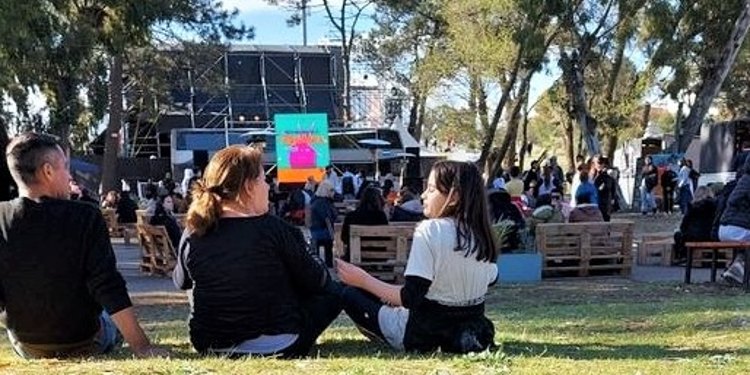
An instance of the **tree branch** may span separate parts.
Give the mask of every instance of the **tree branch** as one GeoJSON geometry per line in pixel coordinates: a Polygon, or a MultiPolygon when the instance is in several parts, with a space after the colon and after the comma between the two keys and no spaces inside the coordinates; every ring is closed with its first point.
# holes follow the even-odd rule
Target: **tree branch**
{"type": "MultiPolygon", "coordinates": [[[[323,4],[328,17],[330,21],[339,32],[343,32],[343,25],[340,26],[336,21],[332,14],[328,0],[323,0],[323,4]]],[[[348,0],[344,0],[345,1],[341,4],[343,9],[345,2],[348,0]]]]}

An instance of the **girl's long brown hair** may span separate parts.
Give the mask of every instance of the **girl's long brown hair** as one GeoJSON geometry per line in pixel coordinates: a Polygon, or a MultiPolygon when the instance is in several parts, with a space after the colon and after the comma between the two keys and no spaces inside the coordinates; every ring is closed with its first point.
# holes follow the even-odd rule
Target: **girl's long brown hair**
{"type": "Polygon", "coordinates": [[[188,211],[186,221],[186,226],[191,235],[202,236],[215,227],[222,213],[222,201],[238,200],[244,189],[246,182],[256,180],[261,172],[262,154],[258,149],[245,146],[230,146],[216,153],[209,163],[202,178],[195,183],[192,192],[193,199],[188,211]]]}
{"type": "Polygon", "coordinates": [[[454,161],[441,161],[434,164],[432,170],[435,175],[436,188],[442,193],[447,195],[449,200],[452,193],[457,199],[455,205],[442,214],[446,217],[451,217],[455,219],[457,224],[457,244],[456,251],[464,251],[466,256],[475,255],[477,260],[494,262],[497,256],[497,251],[492,234],[489,222],[489,214],[485,188],[479,169],[473,164],[454,161]]]}

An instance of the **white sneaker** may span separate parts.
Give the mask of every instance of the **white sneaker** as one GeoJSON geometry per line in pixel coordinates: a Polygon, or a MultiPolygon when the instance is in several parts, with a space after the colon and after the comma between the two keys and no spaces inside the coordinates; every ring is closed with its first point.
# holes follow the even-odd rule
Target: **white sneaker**
{"type": "Polygon", "coordinates": [[[722,278],[730,282],[735,282],[739,284],[743,284],[744,268],[744,262],[739,259],[734,261],[724,273],[722,273],[722,278]]]}

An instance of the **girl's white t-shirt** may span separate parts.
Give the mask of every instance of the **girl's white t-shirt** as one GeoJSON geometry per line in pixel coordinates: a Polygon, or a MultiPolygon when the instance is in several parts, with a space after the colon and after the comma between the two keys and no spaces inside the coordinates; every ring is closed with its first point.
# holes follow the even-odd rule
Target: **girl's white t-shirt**
{"type": "MultiPolygon", "coordinates": [[[[456,225],[454,219],[442,218],[422,221],[416,228],[404,276],[416,276],[432,281],[425,298],[449,306],[468,306],[483,303],[489,285],[497,278],[498,270],[495,262],[481,262],[476,260],[476,254],[465,256],[465,251],[456,251],[456,225]]],[[[380,309],[378,318],[381,331],[391,346],[403,351],[403,338],[409,313],[407,308],[384,306],[380,309]]]]}

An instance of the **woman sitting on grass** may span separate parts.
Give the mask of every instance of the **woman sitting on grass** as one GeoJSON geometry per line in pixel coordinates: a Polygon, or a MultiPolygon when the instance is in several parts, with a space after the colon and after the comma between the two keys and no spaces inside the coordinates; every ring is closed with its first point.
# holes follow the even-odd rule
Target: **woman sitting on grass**
{"type": "Polygon", "coordinates": [[[494,326],[484,315],[484,302],[488,287],[497,278],[496,251],[489,223],[489,217],[482,178],[477,168],[473,164],[451,161],[443,161],[435,164],[429,176],[427,189],[423,195],[426,220],[417,225],[405,273],[406,281],[403,286],[387,284],[373,277],[360,268],[343,261],[337,261],[338,274],[343,282],[351,286],[344,290],[345,311],[362,330],[388,342],[392,347],[401,350],[428,352],[438,350],[460,353],[483,350],[493,344],[494,326]]]}
{"type": "Polygon", "coordinates": [[[196,184],[187,218],[187,229],[178,250],[178,263],[174,271],[173,280],[178,288],[192,291],[189,327],[191,342],[198,352],[235,356],[247,354],[260,355],[279,355],[284,358],[303,356],[307,354],[319,335],[340,313],[342,306],[338,293],[341,285],[333,281],[318,257],[311,254],[300,231],[276,216],[268,215],[268,189],[261,161],[262,151],[248,147],[232,146],[217,152],[207,167],[203,180],[196,184]]]}

